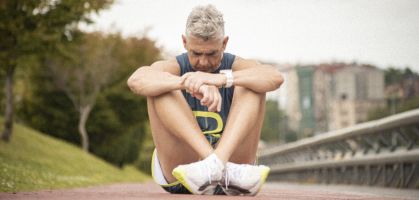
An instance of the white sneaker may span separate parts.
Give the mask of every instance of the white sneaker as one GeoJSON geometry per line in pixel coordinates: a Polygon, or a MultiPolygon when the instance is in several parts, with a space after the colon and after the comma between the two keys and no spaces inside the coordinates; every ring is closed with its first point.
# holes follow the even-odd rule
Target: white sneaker
{"type": "Polygon", "coordinates": [[[204,159],[204,160],[184,165],[180,165],[172,171],[173,176],[189,190],[192,194],[213,194],[216,187],[220,180],[221,180],[224,168],[224,164],[215,154],[211,154],[211,155],[204,159]]]}
{"type": "Polygon", "coordinates": [[[242,164],[237,164],[228,162],[225,169],[225,172],[220,183],[224,191],[228,195],[237,195],[254,196],[260,191],[261,187],[264,183],[269,173],[270,169],[269,167],[262,165],[254,166],[256,165],[242,164]]]}

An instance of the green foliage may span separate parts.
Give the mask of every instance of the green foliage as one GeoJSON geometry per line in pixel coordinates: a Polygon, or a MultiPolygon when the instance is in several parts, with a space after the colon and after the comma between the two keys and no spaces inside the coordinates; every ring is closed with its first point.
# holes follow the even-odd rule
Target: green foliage
{"type": "Polygon", "coordinates": [[[413,98],[405,101],[398,104],[394,110],[394,113],[392,113],[392,111],[390,107],[388,107],[378,108],[368,113],[368,120],[373,120],[383,118],[390,115],[403,112],[410,110],[419,108],[419,96],[417,96],[413,98]]]}
{"type": "Polygon", "coordinates": [[[285,143],[293,142],[298,140],[298,133],[294,131],[290,130],[289,130],[285,133],[284,137],[285,143]]]}
{"type": "MultiPolygon", "coordinates": [[[[126,84],[129,75],[135,71],[139,66],[148,65],[160,58],[160,51],[155,46],[154,42],[146,38],[122,38],[119,34],[105,35],[98,35],[98,33],[90,33],[79,38],[103,37],[100,41],[112,42],[112,48],[108,48],[114,63],[118,63],[113,69],[109,81],[98,95],[95,101],[95,105],[87,122],[86,128],[90,138],[90,148],[91,152],[112,163],[121,167],[127,163],[134,163],[138,158],[149,157],[149,155],[142,156],[143,145],[152,139],[146,136],[148,131],[145,127],[148,122],[147,114],[146,101],[144,97],[134,95],[128,88],[126,84]]],[[[77,128],[78,120],[78,113],[71,100],[63,92],[54,80],[54,73],[44,66],[37,66],[28,71],[29,77],[25,84],[28,91],[24,96],[18,110],[19,119],[34,128],[53,136],[58,137],[79,145],[80,141],[77,128]]],[[[76,43],[67,48],[63,47],[62,52],[68,52],[62,60],[71,59],[74,55],[72,51],[77,48],[76,43]]],[[[136,165],[142,165],[146,160],[136,161],[136,165]]],[[[91,41],[90,45],[96,45],[91,41]]],[[[98,77],[102,74],[98,72],[98,77]]],[[[55,56],[63,56],[59,54],[55,56]]]]}
{"type": "Polygon", "coordinates": [[[78,114],[70,100],[61,90],[54,86],[52,74],[47,72],[49,70],[44,70],[42,66],[38,66],[25,71],[28,73],[29,77],[24,84],[27,92],[25,92],[21,102],[17,107],[17,116],[18,120],[22,121],[29,126],[44,133],[46,133],[52,136],[66,140],[75,144],[80,144],[80,139],[77,128],[78,114]]]}
{"type": "Polygon", "coordinates": [[[390,67],[384,71],[385,73],[385,84],[386,86],[394,84],[398,84],[402,82],[403,78],[403,72],[399,69],[394,68],[390,67]]]}
{"type": "Polygon", "coordinates": [[[7,96],[9,100],[5,103],[7,111],[5,117],[5,128],[2,134],[2,139],[9,140],[12,133],[13,115],[13,109],[14,105],[13,98],[13,81],[16,68],[21,68],[31,66],[31,64],[27,65],[21,65],[21,61],[28,57],[37,56],[44,56],[49,53],[59,51],[63,42],[68,42],[77,36],[77,27],[79,22],[91,22],[89,17],[92,12],[97,12],[111,4],[114,0],[102,0],[98,1],[94,0],[77,1],[67,0],[55,1],[57,0],[35,0],[31,1],[23,0],[4,0],[0,2],[0,36],[1,40],[0,47],[0,70],[6,73],[7,78],[9,84],[6,84],[7,96]]]}
{"type": "Polygon", "coordinates": [[[146,103],[144,98],[140,98],[131,94],[126,88],[117,85],[100,96],[98,100],[95,108],[92,112],[92,115],[87,127],[91,137],[92,152],[109,161],[117,165],[122,166],[126,163],[132,163],[138,158],[146,131],[144,127],[147,122],[146,103]]]}
{"type": "Polygon", "coordinates": [[[132,167],[127,167],[122,170],[114,167],[88,153],[83,152],[80,148],[60,140],[55,139],[51,137],[20,125],[16,125],[14,138],[10,143],[0,142],[0,192],[10,192],[60,188],[66,188],[79,187],[93,185],[99,185],[117,182],[127,182],[142,181],[149,178],[132,167]]]}
{"type": "MultiPolygon", "coordinates": [[[[5,83],[5,74],[4,70],[0,70],[0,113],[4,113],[4,107],[1,105],[5,105],[5,95],[4,91],[5,85],[4,87],[5,83]]],[[[1,65],[0,63],[0,67],[2,67],[1,65]]]]}
{"type": "Polygon", "coordinates": [[[403,112],[405,111],[414,109],[419,108],[419,96],[417,96],[403,103],[401,107],[399,112],[403,112]]]}
{"type": "Polygon", "coordinates": [[[155,148],[151,133],[150,126],[149,124],[146,124],[146,134],[144,135],[143,144],[142,142],[141,152],[138,157],[138,158],[134,163],[135,166],[143,172],[144,172],[151,175],[151,162],[152,154],[155,148]]]}
{"type": "Polygon", "coordinates": [[[373,120],[378,119],[394,114],[414,109],[419,108],[419,96],[415,96],[414,91],[410,93],[406,90],[414,88],[405,88],[413,86],[405,83],[409,80],[417,80],[419,77],[418,73],[414,72],[408,66],[404,69],[397,69],[391,67],[385,70],[385,85],[396,89],[405,90],[402,92],[407,92],[403,98],[399,96],[398,90],[393,91],[392,93],[388,94],[387,101],[388,101],[386,106],[375,109],[368,113],[368,120],[373,120]]]}
{"type": "Polygon", "coordinates": [[[377,108],[372,110],[368,112],[368,118],[367,116],[368,120],[366,121],[369,121],[378,119],[383,118],[387,116],[391,115],[391,112],[389,108],[385,107],[379,107],[381,108],[377,108]]]}
{"type": "Polygon", "coordinates": [[[278,108],[278,104],[277,101],[269,100],[267,100],[266,103],[265,112],[265,116],[263,125],[262,130],[261,139],[269,143],[273,143],[278,142],[282,139],[280,135],[280,126],[281,122],[282,114],[278,108]]]}
{"type": "Polygon", "coordinates": [[[112,0],[102,0],[98,1],[92,0],[78,1],[64,0],[60,1],[50,0],[36,0],[32,1],[20,0],[6,0],[0,2],[0,38],[2,38],[0,45],[0,65],[10,65],[18,62],[18,60],[25,56],[44,53],[47,51],[54,51],[57,43],[61,41],[68,41],[72,39],[74,30],[77,30],[77,22],[83,21],[90,22],[89,15],[92,12],[97,12],[101,9],[105,8],[113,2],[112,0]]]}
{"type": "Polygon", "coordinates": [[[262,129],[261,139],[268,143],[286,143],[296,141],[298,138],[298,134],[290,129],[287,125],[287,118],[282,110],[278,108],[278,104],[277,101],[271,100],[266,100],[265,114],[264,121],[262,129]]]}
{"type": "Polygon", "coordinates": [[[406,69],[401,69],[390,67],[384,71],[385,75],[385,85],[387,86],[397,84],[402,84],[405,79],[411,76],[418,76],[418,74],[414,72],[408,67],[404,68],[406,69]]]}

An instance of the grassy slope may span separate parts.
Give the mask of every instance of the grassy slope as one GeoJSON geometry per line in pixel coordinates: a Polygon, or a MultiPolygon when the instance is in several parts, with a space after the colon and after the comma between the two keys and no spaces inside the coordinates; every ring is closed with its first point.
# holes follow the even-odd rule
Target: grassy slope
{"type": "MultiPolygon", "coordinates": [[[[147,176],[138,171],[133,167],[127,167],[122,170],[112,166],[92,155],[84,152],[78,147],[65,142],[40,133],[20,125],[15,125],[15,129],[11,142],[7,143],[0,141],[0,192],[26,191],[44,189],[62,188],[79,187],[83,186],[105,184],[117,182],[133,182],[142,181],[148,178],[147,176]]],[[[1,118],[0,120],[1,126],[3,125],[1,118]]],[[[0,127],[1,134],[2,127],[0,127]]]]}

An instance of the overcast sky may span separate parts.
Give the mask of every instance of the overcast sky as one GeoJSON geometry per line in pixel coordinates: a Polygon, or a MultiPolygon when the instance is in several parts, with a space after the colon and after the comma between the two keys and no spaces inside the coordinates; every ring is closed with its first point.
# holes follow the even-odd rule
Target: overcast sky
{"type": "Polygon", "coordinates": [[[279,63],[302,64],[337,61],[367,63],[383,68],[390,66],[402,67],[409,66],[419,73],[419,0],[288,0],[222,0],[216,1],[178,0],[174,1],[152,0],[116,0],[115,4],[108,10],[102,12],[94,18],[97,23],[90,28],[108,31],[119,31],[126,35],[140,35],[149,28],[147,35],[156,40],[158,45],[171,55],[175,55],[184,51],[181,41],[181,34],[183,34],[187,16],[192,8],[197,5],[210,3],[215,5],[224,15],[226,33],[230,38],[227,51],[245,58],[254,58],[264,61],[270,61],[279,63]]]}

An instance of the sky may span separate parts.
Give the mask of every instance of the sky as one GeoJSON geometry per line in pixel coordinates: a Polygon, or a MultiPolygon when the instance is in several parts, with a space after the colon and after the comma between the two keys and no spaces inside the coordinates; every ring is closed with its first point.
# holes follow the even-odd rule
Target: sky
{"type": "Polygon", "coordinates": [[[225,32],[229,39],[226,51],[246,58],[256,59],[266,62],[274,62],[280,64],[314,64],[322,62],[355,62],[375,65],[381,68],[386,68],[390,66],[401,68],[408,66],[415,71],[419,73],[419,0],[288,0],[212,0],[178,0],[174,1],[152,0],[117,0],[109,9],[101,12],[93,17],[95,24],[88,26],[85,30],[99,30],[109,32],[119,31],[125,36],[141,36],[146,35],[156,41],[158,46],[164,49],[165,55],[172,56],[184,52],[181,36],[184,32],[187,17],[192,8],[198,5],[213,4],[224,14],[225,26],[225,32]]]}

